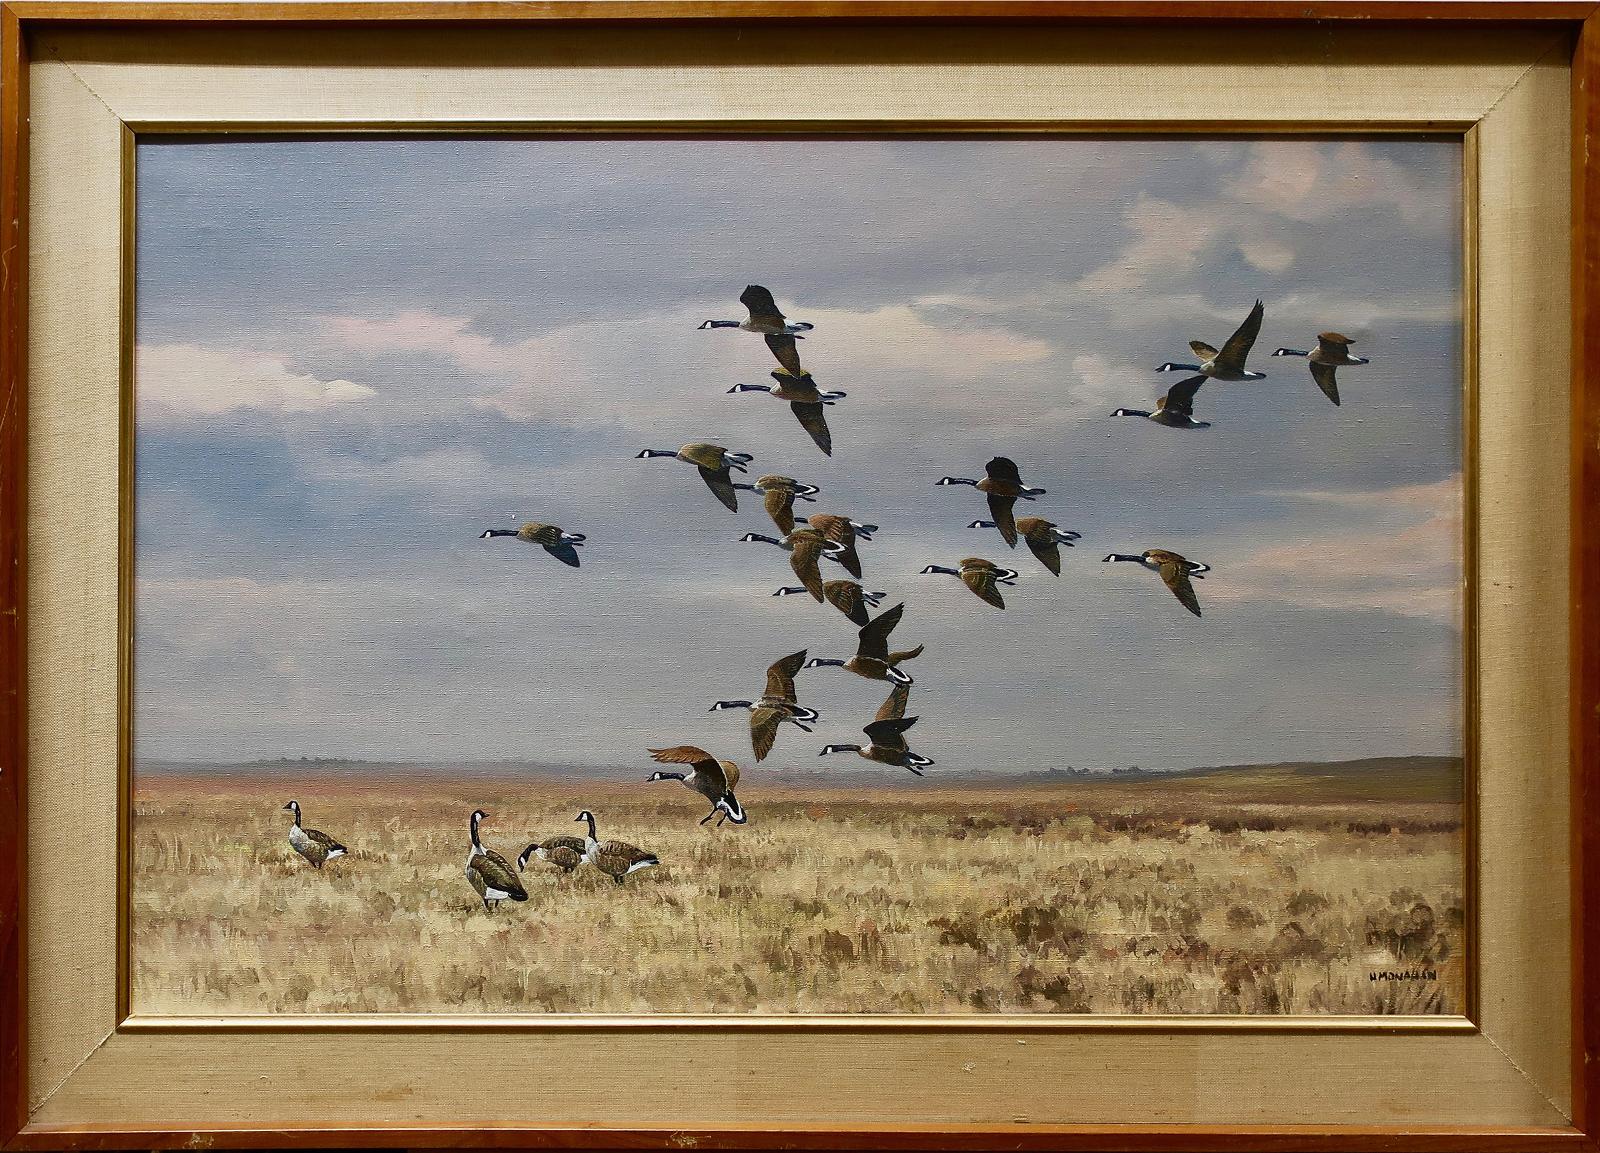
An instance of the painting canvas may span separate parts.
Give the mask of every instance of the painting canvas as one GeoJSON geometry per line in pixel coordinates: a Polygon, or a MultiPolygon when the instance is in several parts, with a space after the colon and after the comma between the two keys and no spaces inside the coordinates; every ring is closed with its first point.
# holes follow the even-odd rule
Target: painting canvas
{"type": "Polygon", "coordinates": [[[139,139],[132,459],[130,1004],[136,1016],[425,1013],[720,1016],[1417,1015],[1465,1013],[1469,902],[1464,846],[1466,598],[1461,144],[1448,140],[1074,136],[139,139]]]}

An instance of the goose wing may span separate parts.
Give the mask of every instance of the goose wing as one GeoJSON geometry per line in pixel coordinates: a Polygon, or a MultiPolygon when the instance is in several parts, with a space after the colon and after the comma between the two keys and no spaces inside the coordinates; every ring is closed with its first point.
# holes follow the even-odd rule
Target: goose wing
{"type": "Polygon", "coordinates": [[[570,872],[575,869],[583,860],[583,847],[581,841],[577,848],[567,845],[561,845],[546,849],[546,861],[570,872]]]}
{"type": "Polygon", "coordinates": [[[1219,355],[1218,350],[1204,341],[1192,340],[1188,343],[1193,353],[1203,361],[1213,359],[1219,355]]]}
{"type": "Polygon", "coordinates": [[[527,894],[515,872],[509,864],[497,851],[484,851],[473,858],[473,868],[487,887],[505,893],[510,899],[519,901],[526,899],[527,894]]]}
{"type": "Polygon", "coordinates": [[[696,442],[682,446],[677,454],[680,458],[703,468],[714,470],[726,468],[725,449],[718,445],[701,442],[696,442]]]}
{"type": "Polygon", "coordinates": [[[909,695],[909,686],[903,685],[896,685],[888,697],[880,707],[875,716],[874,722],[899,719],[904,716],[905,710],[909,695]]]}
{"type": "Polygon", "coordinates": [[[1007,544],[1014,548],[1017,541],[1017,532],[1014,517],[1015,496],[988,493],[987,500],[992,519],[1007,544]]]}
{"type": "Polygon", "coordinates": [[[831,456],[831,434],[825,418],[825,409],[822,403],[791,401],[789,406],[799,422],[817,446],[827,455],[831,456]]]}
{"type": "Polygon", "coordinates": [[[881,748],[903,752],[909,748],[904,733],[917,722],[918,716],[887,719],[875,720],[864,727],[863,731],[869,738],[872,744],[881,748]]]}
{"type": "Polygon", "coordinates": [[[774,745],[776,736],[783,714],[777,709],[759,706],[751,711],[750,727],[752,750],[756,760],[761,761],[769,754],[774,745]]]}
{"type": "Polygon", "coordinates": [[[721,770],[716,759],[707,751],[697,746],[682,745],[678,746],[647,750],[653,760],[659,763],[688,765],[693,768],[697,776],[704,771],[714,771],[720,777],[721,770]]]}
{"type": "Polygon", "coordinates": [[[1243,370],[1248,355],[1259,333],[1264,314],[1264,304],[1258,299],[1247,317],[1229,338],[1223,347],[1219,358],[1221,365],[1234,370],[1243,370]]]}
{"type": "Polygon", "coordinates": [[[824,600],[823,584],[820,573],[819,563],[824,547],[824,539],[818,532],[801,530],[790,534],[790,564],[797,577],[814,599],[820,603],[824,600]]]}
{"type": "MultiPolygon", "coordinates": [[[[795,338],[792,334],[780,332],[765,335],[765,342],[784,372],[793,377],[802,378],[808,375],[800,361],[795,338]]],[[[780,314],[776,319],[776,323],[781,326],[784,320],[780,314]]]]}
{"type": "Polygon", "coordinates": [[[1197,375],[1183,380],[1172,386],[1163,399],[1162,408],[1176,414],[1192,417],[1194,400],[1199,389],[1207,379],[1204,375],[1197,375]]]}
{"type": "Polygon", "coordinates": [[[568,566],[576,568],[580,567],[579,557],[573,544],[558,540],[556,544],[544,544],[545,551],[568,566]]]}
{"type": "Polygon", "coordinates": [[[764,495],[764,507],[768,515],[778,529],[786,535],[794,531],[793,507],[795,496],[794,490],[790,488],[766,488],[764,495]]]}
{"type": "Polygon", "coordinates": [[[1309,366],[1312,377],[1320,389],[1335,406],[1339,406],[1341,402],[1336,381],[1336,366],[1312,361],[1309,366]]]}
{"type": "Polygon", "coordinates": [[[731,511],[738,512],[737,493],[733,485],[727,465],[714,469],[701,465],[697,465],[698,471],[707,486],[723,505],[731,511]]]}
{"type": "Polygon", "coordinates": [[[309,840],[322,847],[325,853],[337,850],[349,852],[344,846],[325,833],[314,829],[301,829],[309,840]]]}
{"type": "Polygon", "coordinates": [[[824,586],[824,592],[827,600],[859,627],[866,625],[869,620],[861,586],[851,581],[827,581],[824,586]]]}
{"type": "Polygon", "coordinates": [[[961,578],[968,588],[983,600],[996,608],[1005,609],[1005,602],[995,582],[996,570],[991,566],[986,565],[982,567],[962,567],[961,578]]]}
{"type": "Polygon", "coordinates": [[[778,308],[771,292],[766,287],[751,284],[745,287],[738,300],[749,310],[751,322],[759,326],[782,328],[785,323],[785,317],[778,308]]]}
{"type": "Polygon", "coordinates": [[[1355,343],[1351,338],[1336,332],[1326,332],[1318,334],[1319,347],[1322,352],[1331,354],[1341,359],[1348,355],[1349,345],[1355,343]]]}
{"type": "Polygon", "coordinates": [[[614,875],[627,872],[633,866],[647,863],[652,864],[659,864],[659,860],[654,854],[627,843],[616,840],[609,840],[598,844],[595,854],[596,862],[604,872],[614,875]]]}
{"type": "Polygon", "coordinates": [[[556,526],[535,522],[530,522],[522,525],[519,529],[517,535],[523,541],[544,546],[560,542],[560,530],[556,526]]]}
{"type": "Polygon", "coordinates": [[[767,672],[765,695],[769,697],[786,700],[792,703],[796,700],[794,677],[804,664],[808,651],[803,649],[781,659],[770,666],[767,672]]]}
{"type": "Polygon", "coordinates": [[[1053,532],[1055,525],[1047,520],[1029,517],[1018,521],[1018,527],[1026,544],[1035,557],[1055,575],[1059,576],[1061,563],[1059,544],[1053,532]]]}
{"type": "Polygon", "coordinates": [[[1022,487],[1018,467],[1012,459],[998,456],[988,461],[985,467],[986,474],[992,480],[1003,482],[1015,487],[1022,487]]]}
{"type": "Polygon", "coordinates": [[[1184,606],[1195,616],[1202,616],[1196,593],[1191,582],[1187,563],[1182,558],[1174,556],[1162,562],[1159,570],[1162,580],[1184,606]]]}
{"type": "Polygon", "coordinates": [[[888,655],[887,645],[889,636],[900,620],[903,614],[904,604],[900,603],[887,610],[861,628],[858,633],[858,656],[885,661],[888,655]]]}

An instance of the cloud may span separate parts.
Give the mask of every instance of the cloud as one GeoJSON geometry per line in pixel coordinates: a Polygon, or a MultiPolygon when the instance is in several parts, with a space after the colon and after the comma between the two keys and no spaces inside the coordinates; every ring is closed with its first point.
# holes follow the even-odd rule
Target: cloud
{"type": "Polygon", "coordinates": [[[1317,222],[1344,217],[1357,207],[1388,207],[1396,210],[1408,225],[1438,230],[1454,219],[1449,212],[1439,212],[1441,188],[1427,185],[1402,166],[1378,154],[1361,142],[1349,142],[1333,146],[1313,141],[1278,141],[1253,144],[1245,166],[1223,187],[1230,198],[1299,222],[1317,222]]]}
{"type": "Polygon", "coordinates": [[[1366,608],[1461,625],[1463,605],[1463,545],[1462,478],[1460,472],[1436,482],[1365,491],[1310,490],[1272,494],[1302,505],[1322,506],[1330,523],[1319,533],[1297,532],[1294,540],[1265,546],[1229,565],[1230,576],[1216,580],[1216,592],[1224,599],[1266,599],[1309,608],[1344,610],[1366,608]]]}
{"type": "Polygon", "coordinates": [[[280,355],[246,350],[210,347],[192,343],[140,345],[136,352],[137,399],[142,419],[190,416],[213,416],[244,409],[290,413],[310,413],[369,400],[378,395],[372,387],[345,379],[322,380],[316,376],[291,370],[280,355]]]}

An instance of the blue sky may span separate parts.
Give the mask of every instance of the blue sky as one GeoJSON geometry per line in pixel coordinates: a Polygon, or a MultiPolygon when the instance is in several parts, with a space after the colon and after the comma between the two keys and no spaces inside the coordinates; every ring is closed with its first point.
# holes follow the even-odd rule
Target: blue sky
{"type": "MultiPolygon", "coordinates": [[[[748,762],[745,713],[706,713],[711,700],[758,693],[767,663],[792,650],[848,657],[855,631],[833,608],[766,594],[791,580],[784,553],[737,537],[770,528],[755,500],[729,514],[679,462],[634,460],[636,451],[711,439],[825,490],[817,507],[883,526],[863,552],[868,585],[908,604],[896,641],[929,646],[913,666],[914,746],[951,772],[1136,764],[1167,767],[1273,759],[1460,752],[1460,147],[1438,141],[1051,140],[352,140],[141,143],[139,169],[134,740],[140,757],[221,760],[301,754],[436,760],[518,757],[612,766],[641,763],[643,746],[692,742],[748,762]],[[695,329],[707,317],[735,317],[747,282],[769,285],[789,315],[817,324],[802,351],[820,385],[850,393],[830,414],[836,454],[823,458],[778,401],[725,390],[766,378],[771,358],[756,335],[695,329]],[[1215,427],[1188,435],[1107,414],[1120,405],[1147,407],[1176,378],[1151,371],[1196,338],[1220,345],[1260,295],[1268,311],[1252,364],[1267,381],[1204,386],[1196,410],[1215,427]],[[1057,577],[967,522],[986,514],[979,493],[933,485],[944,474],[974,476],[999,452],[1049,493],[1029,510],[1084,534],[1057,577]],[[1344,407],[1327,404],[1301,362],[1265,354],[1343,330],[1374,363],[1340,372],[1344,407]],[[1211,564],[1197,621],[1149,573],[1099,557],[1161,546],[1211,564]],[[921,567],[981,554],[1022,570],[1003,614],[921,567]],[[532,519],[588,534],[581,571],[480,531],[532,519]]],[[[823,742],[854,740],[884,697],[883,686],[826,668],[802,674],[801,696],[824,714],[815,738],[787,729],[765,766],[814,769],[823,742]]]]}

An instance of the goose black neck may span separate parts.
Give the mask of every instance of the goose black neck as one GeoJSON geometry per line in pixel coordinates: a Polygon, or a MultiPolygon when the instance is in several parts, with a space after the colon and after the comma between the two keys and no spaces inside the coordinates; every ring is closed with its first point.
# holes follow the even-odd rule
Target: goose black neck
{"type": "Polygon", "coordinates": [[[659,771],[657,775],[661,780],[685,781],[687,778],[686,774],[679,772],[659,771]]]}
{"type": "Polygon", "coordinates": [[[471,820],[471,841],[474,848],[481,849],[481,845],[479,837],[479,823],[480,819],[475,813],[471,820]]]}
{"type": "Polygon", "coordinates": [[[1118,408],[1112,415],[1116,416],[1131,417],[1142,417],[1147,418],[1151,416],[1151,412],[1144,410],[1136,410],[1128,408],[1118,408]]]}
{"type": "Polygon", "coordinates": [[[1109,555],[1108,559],[1115,562],[1128,562],[1143,563],[1143,557],[1136,555],[1120,554],[1114,553],[1109,555]]]}
{"type": "Polygon", "coordinates": [[[512,529],[487,529],[485,535],[489,537],[513,537],[518,535],[518,530],[512,529]]]}
{"type": "Polygon", "coordinates": [[[586,813],[585,817],[587,824],[588,834],[589,840],[596,840],[596,823],[592,813],[586,813]]]}

